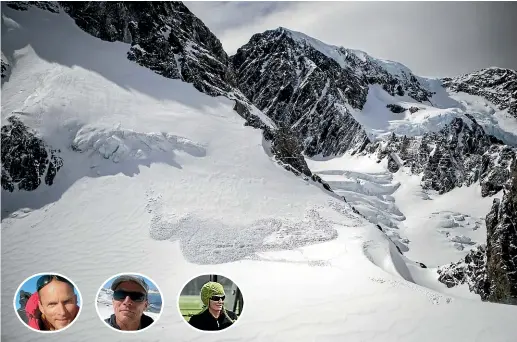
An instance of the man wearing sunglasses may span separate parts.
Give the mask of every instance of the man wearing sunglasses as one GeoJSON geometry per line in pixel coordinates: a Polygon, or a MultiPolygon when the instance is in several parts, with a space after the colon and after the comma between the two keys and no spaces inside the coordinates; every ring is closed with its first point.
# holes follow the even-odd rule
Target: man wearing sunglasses
{"type": "Polygon", "coordinates": [[[223,286],[219,283],[215,282],[208,282],[201,288],[201,299],[204,305],[204,309],[199,313],[191,317],[189,321],[190,325],[198,329],[207,331],[222,330],[232,325],[237,319],[237,315],[234,313],[225,309],[224,306],[225,294],[223,286]]]}
{"type": "Polygon", "coordinates": [[[116,278],[111,285],[111,290],[113,290],[113,303],[114,313],[104,321],[115,329],[127,331],[132,331],[144,329],[150,326],[155,321],[144,313],[149,304],[148,299],[148,286],[141,277],[130,275],[124,275],[116,278]]]}
{"type": "Polygon", "coordinates": [[[25,308],[29,326],[36,330],[47,331],[54,331],[62,329],[69,325],[77,317],[79,310],[77,303],[77,297],[75,293],[73,284],[66,278],[56,275],[44,275],[38,278],[36,285],[37,291],[33,293],[27,302],[25,308]]]}

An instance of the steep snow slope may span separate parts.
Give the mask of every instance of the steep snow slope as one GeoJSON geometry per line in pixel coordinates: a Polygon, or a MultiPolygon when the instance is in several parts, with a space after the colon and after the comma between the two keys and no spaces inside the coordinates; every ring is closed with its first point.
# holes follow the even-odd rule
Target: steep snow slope
{"type": "Polygon", "coordinates": [[[501,193],[491,197],[481,197],[481,190],[478,184],[467,187],[456,188],[445,194],[439,196],[436,192],[422,190],[418,176],[408,175],[401,170],[395,174],[395,179],[400,182],[401,186],[393,195],[396,205],[404,214],[406,218],[399,226],[402,234],[409,239],[409,250],[405,255],[412,259],[420,261],[430,267],[436,267],[464,257],[474,245],[486,242],[486,227],[484,218],[490,209],[493,199],[500,197],[501,193]]]}
{"type": "Polygon", "coordinates": [[[463,257],[474,247],[486,242],[486,225],[483,218],[490,209],[494,197],[481,197],[479,185],[458,188],[440,196],[436,192],[423,190],[420,184],[420,178],[416,175],[410,175],[407,169],[401,169],[394,174],[388,171],[385,161],[378,164],[373,156],[351,156],[346,154],[340,157],[326,160],[307,159],[308,166],[332,187],[334,191],[342,196],[370,221],[378,225],[394,244],[389,249],[391,257],[388,261],[378,258],[372,261],[387,272],[398,273],[413,282],[439,292],[471,299],[480,300],[479,296],[470,292],[467,286],[449,289],[438,281],[437,267],[463,257]],[[427,267],[423,269],[419,263],[423,263],[427,267]]]}
{"type": "Polygon", "coordinates": [[[383,138],[393,133],[410,137],[421,136],[428,132],[438,132],[457,117],[469,122],[465,114],[471,114],[483,128],[487,134],[493,135],[508,145],[517,146],[517,119],[509,114],[507,109],[501,111],[493,103],[480,96],[467,94],[461,92],[457,93],[444,89],[439,85],[433,85],[432,89],[436,92],[431,99],[432,105],[421,103],[407,96],[393,96],[388,93],[379,85],[370,85],[366,102],[362,111],[349,108],[354,117],[363,127],[372,139],[383,138]],[[387,104],[395,104],[407,109],[400,113],[394,113],[387,108],[387,104]],[[412,107],[419,110],[413,113],[408,110],[412,107]]]}
{"type": "Polygon", "coordinates": [[[415,136],[420,136],[427,132],[435,132],[442,129],[456,117],[461,116],[460,110],[456,108],[447,108],[443,109],[423,104],[406,96],[393,96],[388,93],[379,85],[370,85],[366,102],[362,111],[352,110],[355,119],[359,121],[373,140],[389,135],[393,133],[410,137],[415,136]],[[406,109],[413,107],[418,108],[418,112],[412,113],[406,110],[401,113],[394,113],[386,106],[389,104],[396,104],[406,109]]]}
{"type": "Polygon", "coordinates": [[[343,341],[377,340],[388,341],[512,341],[516,333],[514,307],[481,303],[445,296],[409,282],[416,277],[411,264],[395,253],[392,243],[373,225],[352,211],[351,206],[284,170],[269,159],[259,131],[243,126],[244,121],[232,109],[232,102],[224,98],[211,98],[196,91],[191,85],[164,78],[125,59],[124,44],[103,42],[81,31],[68,16],[32,9],[21,13],[2,7],[2,52],[9,54],[14,62],[9,80],[2,85],[2,120],[14,113],[54,148],[59,148],[64,163],[52,186],[42,185],[34,192],[2,192],[2,206],[8,216],[2,220],[2,341],[141,341],[199,341],[343,341]],[[53,335],[39,335],[22,327],[11,307],[15,289],[29,275],[44,271],[64,273],[77,283],[85,303],[80,317],[69,330],[53,335]],[[127,271],[144,273],[163,289],[163,313],[158,322],[143,334],[120,334],[105,327],[94,310],[95,297],[100,284],[113,274],[127,271]],[[220,334],[205,334],[189,329],[178,312],[176,300],[184,282],[201,273],[221,273],[233,279],[243,291],[246,305],[237,325],[220,334]]]}

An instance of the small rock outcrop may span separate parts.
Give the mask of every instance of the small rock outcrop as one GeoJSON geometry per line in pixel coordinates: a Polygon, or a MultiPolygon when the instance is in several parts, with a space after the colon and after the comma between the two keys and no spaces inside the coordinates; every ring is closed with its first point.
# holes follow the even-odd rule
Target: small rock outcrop
{"type": "Polygon", "coordinates": [[[490,285],[486,273],[486,245],[480,245],[470,250],[463,260],[441,267],[437,271],[439,275],[438,280],[443,283],[449,288],[463,284],[467,284],[471,292],[479,294],[482,300],[488,300],[489,292],[490,285]]]}
{"type": "Polygon", "coordinates": [[[2,188],[11,192],[18,190],[32,191],[39,187],[42,182],[51,186],[57,173],[63,164],[62,158],[58,156],[59,150],[55,150],[51,148],[15,116],[7,117],[8,124],[1,127],[1,162],[2,160],[1,176],[2,188]]]}
{"type": "Polygon", "coordinates": [[[403,113],[407,109],[397,104],[389,104],[385,106],[389,109],[390,109],[390,111],[397,114],[399,113],[403,113]]]}
{"type": "Polygon", "coordinates": [[[2,53],[1,66],[1,80],[2,84],[9,79],[10,73],[10,66],[6,58],[5,60],[3,55],[2,53]]]}
{"type": "Polygon", "coordinates": [[[417,112],[417,110],[418,112],[420,108],[412,106],[412,107],[409,108],[410,113],[413,114],[417,112]]]}

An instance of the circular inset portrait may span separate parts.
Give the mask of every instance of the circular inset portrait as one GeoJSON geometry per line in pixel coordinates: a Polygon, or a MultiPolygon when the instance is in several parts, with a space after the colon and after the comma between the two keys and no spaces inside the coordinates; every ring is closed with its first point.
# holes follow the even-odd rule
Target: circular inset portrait
{"type": "Polygon", "coordinates": [[[32,330],[45,333],[58,332],[64,330],[70,326],[77,320],[81,310],[81,295],[75,284],[68,278],[60,274],[54,273],[39,273],[28,278],[21,284],[16,292],[14,302],[14,307],[20,320],[28,327],[32,330]]]}
{"type": "Polygon", "coordinates": [[[194,328],[205,331],[216,331],[223,330],[235,324],[242,312],[243,306],[243,297],[241,291],[233,281],[221,275],[201,275],[189,281],[182,289],[178,302],[180,312],[186,321],[194,328]]]}
{"type": "Polygon", "coordinates": [[[104,323],[113,329],[124,332],[136,332],[144,330],[151,326],[158,320],[162,310],[162,297],[161,292],[155,283],[150,279],[140,274],[130,273],[116,275],[105,282],[101,287],[97,295],[97,313],[104,323]]]}

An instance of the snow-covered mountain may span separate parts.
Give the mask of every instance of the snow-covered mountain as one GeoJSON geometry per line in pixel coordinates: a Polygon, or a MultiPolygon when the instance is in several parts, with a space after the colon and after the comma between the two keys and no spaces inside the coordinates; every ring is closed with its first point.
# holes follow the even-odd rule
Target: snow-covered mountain
{"type": "MultiPolygon", "coordinates": [[[[416,175],[423,173],[422,186],[443,192],[464,184],[469,185],[481,178],[488,178],[482,183],[496,189],[484,191],[483,195],[498,192],[509,177],[508,167],[514,152],[499,139],[486,133],[475,118],[486,114],[472,115],[470,106],[460,109],[455,101],[442,89],[435,89],[437,81],[416,76],[406,67],[398,63],[376,59],[363,52],[329,45],[300,33],[281,28],[255,35],[231,58],[241,91],[261,110],[278,124],[286,125],[299,136],[307,156],[321,155],[325,157],[350,152],[363,151],[368,140],[373,143],[367,148],[368,153],[377,152],[380,159],[388,156],[390,170],[396,172],[400,166],[396,163],[406,163],[416,175]]],[[[510,98],[514,97],[515,74],[508,70],[504,75],[496,74],[501,81],[500,89],[495,89],[495,82],[488,82],[494,75],[489,72],[480,73],[486,80],[472,83],[488,92],[499,92],[498,109],[511,111],[510,98]],[[483,83],[492,88],[482,87],[483,83]]],[[[457,92],[463,79],[459,78],[444,83],[457,92]]],[[[509,139],[503,134],[498,135],[514,144],[515,130],[509,139]]],[[[481,76],[474,74],[468,80],[479,80],[481,76]]],[[[481,94],[480,90],[468,92],[476,95],[481,94]]]]}
{"type": "MultiPolygon", "coordinates": [[[[301,33],[282,28],[255,35],[231,57],[240,89],[254,104],[279,125],[291,127],[292,134],[298,135],[307,157],[337,155],[347,152],[352,154],[375,155],[379,162],[386,160],[388,171],[395,173],[403,170],[421,177],[421,188],[443,194],[459,187],[480,184],[482,197],[495,195],[511,182],[511,165],[516,156],[517,136],[515,110],[517,73],[512,70],[491,67],[472,74],[442,80],[419,77],[399,63],[374,58],[364,52],[329,45],[301,33]]],[[[396,207],[383,201],[365,206],[360,201],[355,203],[360,213],[370,218],[373,210],[377,213],[372,221],[385,231],[400,248],[408,249],[409,239],[393,231],[404,216],[396,207]],[[391,208],[379,214],[379,207],[391,208]]],[[[331,176],[341,175],[337,170],[323,171],[323,178],[346,198],[349,194],[341,192],[341,182],[336,184],[331,176]]],[[[477,245],[467,236],[446,234],[453,239],[458,249],[465,250],[465,245],[477,245]]],[[[516,243],[512,232],[501,235],[511,244],[516,243]]],[[[504,269],[511,273],[517,270],[513,261],[504,269]]]]}
{"type": "Polygon", "coordinates": [[[479,298],[502,301],[513,294],[514,240],[515,177],[511,178],[517,133],[517,122],[510,109],[480,92],[459,92],[445,80],[422,78],[398,63],[376,59],[363,52],[328,45],[299,33],[281,28],[256,35],[232,57],[227,56],[216,37],[182,3],[19,3],[2,4],[2,339],[15,341],[46,340],[142,340],[138,334],[115,335],[98,319],[94,304],[100,284],[115,273],[140,272],[153,279],[163,292],[163,313],[156,325],[145,332],[145,339],[193,341],[202,335],[186,326],[175,301],[183,285],[197,274],[218,273],[232,278],[242,291],[246,305],[237,325],[221,334],[203,335],[203,339],[251,341],[357,341],[372,338],[387,341],[512,341],[517,332],[515,324],[516,307],[483,302],[479,298]],[[85,304],[78,319],[70,329],[55,335],[35,335],[17,322],[11,303],[17,286],[29,275],[44,271],[64,273],[77,283],[85,304]],[[465,280],[451,270],[444,279],[443,265],[463,259],[469,263],[475,253],[478,267],[465,280]],[[488,279],[496,296],[488,297],[468,291],[488,279]]]}

